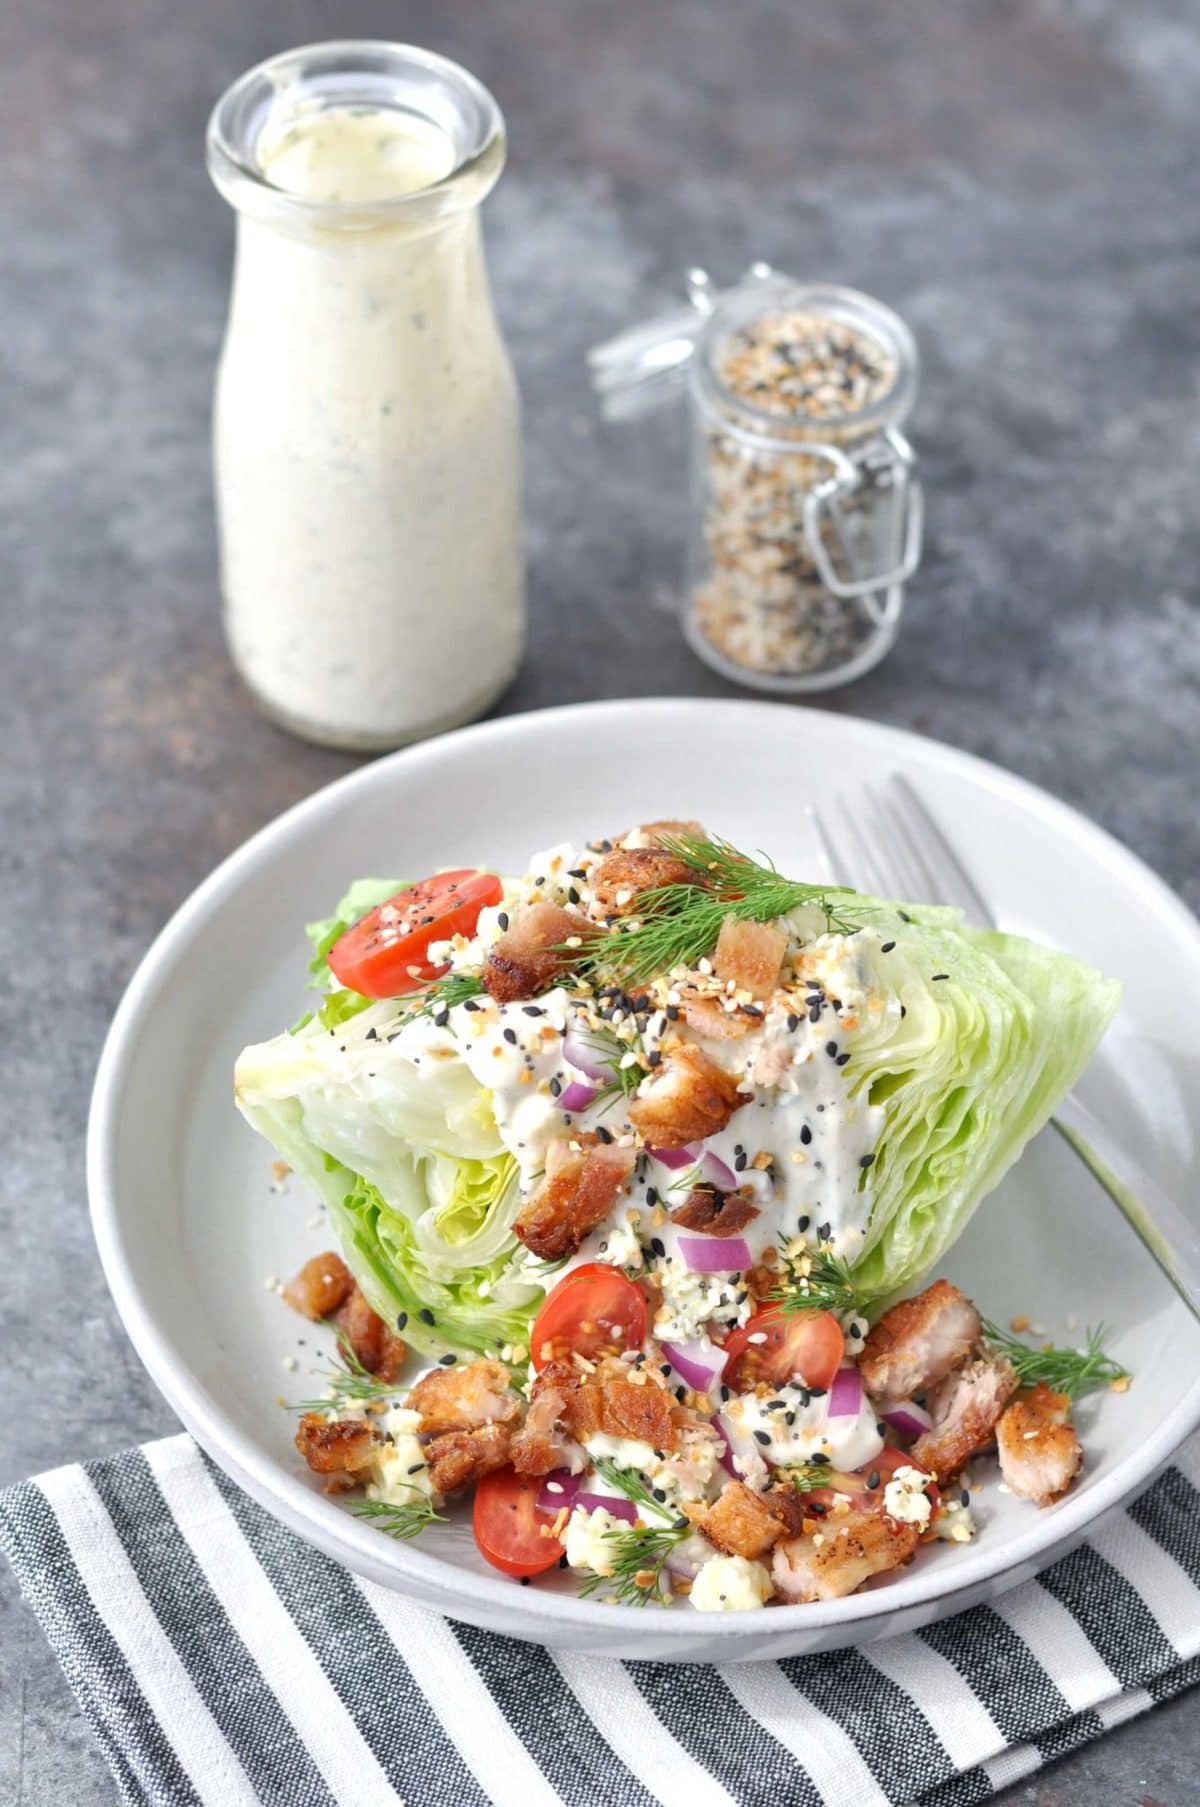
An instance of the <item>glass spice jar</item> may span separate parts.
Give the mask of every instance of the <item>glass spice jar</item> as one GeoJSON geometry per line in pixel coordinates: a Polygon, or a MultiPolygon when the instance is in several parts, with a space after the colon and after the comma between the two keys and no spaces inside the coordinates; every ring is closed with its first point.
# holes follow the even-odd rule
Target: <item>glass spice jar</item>
{"type": "Polygon", "coordinates": [[[899,430],[915,400],[919,367],[915,343],[903,321],[884,305],[849,288],[799,283],[760,263],[734,288],[717,295],[701,270],[689,275],[690,315],[677,314],[623,335],[592,355],[593,376],[611,414],[638,412],[686,375],[692,422],[692,499],[684,582],[683,618],[686,635],[697,655],[730,679],[775,694],[819,691],[849,682],[872,668],[889,651],[898,630],[906,581],[917,568],[921,552],[922,502],[912,450],[899,430]]]}

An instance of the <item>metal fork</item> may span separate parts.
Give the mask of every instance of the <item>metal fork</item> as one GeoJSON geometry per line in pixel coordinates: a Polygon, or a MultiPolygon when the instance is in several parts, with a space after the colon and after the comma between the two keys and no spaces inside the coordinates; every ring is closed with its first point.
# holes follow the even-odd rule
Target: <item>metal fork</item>
{"type": "MultiPolygon", "coordinates": [[[[811,805],[807,813],[834,882],[858,885],[881,897],[957,905],[980,927],[997,928],[995,916],[951,843],[912,783],[902,774],[893,772],[881,787],[867,787],[862,807],[855,812],[840,799],[838,830],[811,805]]],[[[1141,1242],[1196,1317],[1200,1320],[1200,1234],[1159,1184],[1118,1145],[1108,1130],[1074,1093],[1061,1101],[1051,1123],[1124,1215],[1141,1242]]]]}

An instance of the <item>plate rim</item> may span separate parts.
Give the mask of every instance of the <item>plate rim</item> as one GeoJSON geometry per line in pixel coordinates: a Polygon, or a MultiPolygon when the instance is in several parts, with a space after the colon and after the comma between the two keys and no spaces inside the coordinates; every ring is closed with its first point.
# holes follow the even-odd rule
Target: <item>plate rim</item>
{"type": "MultiPolygon", "coordinates": [[[[593,1603],[570,1595],[517,1590],[502,1577],[470,1573],[408,1544],[388,1543],[384,1562],[377,1535],[264,1453],[172,1349],[135,1281],[118,1218],[115,1136],[124,1079],[159,981],[169,975],[192,935],[270,849],[348,794],[386,786],[400,761],[406,770],[436,763],[444,748],[469,741],[482,745],[588,716],[668,713],[749,719],[768,714],[858,741],[862,738],[961,770],[995,794],[1006,794],[1089,844],[1105,865],[1122,872],[1200,949],[1200,920],[1156,871],[1107,830],[1045,788],[981,756],[894,724],[828,710],[744,699],[655,696],[578,702],[498,717],[387,754],[330,781],[266,822],[226,856],[181,902],[158,931],[128,980],[104,1040],[91,1093],[86,1138],[86,1180],[92,1229],[109,1291],[134,1349],[167,1403],[206,1451],[276,1519],[358,1573],[386,1574],[398,1592],[409,1577],[426,1593],[445,1595],[443,1609],[453,1618],[457,1604],[527,1615],[531,1637],[549,1623],[565,1629],[630,1632],[645,1621],[641,1607],[593,1603]]],[[[1047,1565],[1105,1515],[1148,1485],[1200,1420],[1200,1375],[1150,1435],[1089,1493],[1069,1496],[1047,1521],[1036,1517],[1015,1544],[1011,1538],[993,1554],[981,1546],[950,1570],[933,1563],[887,1588],[835,1601],[772,1606],[769,1624],[753,1609],[710,1615],[703,1629],[787,1640],[788,1634],[845,1632],[847,1642],[869,1634],[873,1623],[909,1613],[983,1588],[1002,1593],[1011,1570],[1047,1565]]],[[[668,1640],[695,1641],[701,1629],[689,1613],[656,1614],[655,1634],[668,1640]]]]}

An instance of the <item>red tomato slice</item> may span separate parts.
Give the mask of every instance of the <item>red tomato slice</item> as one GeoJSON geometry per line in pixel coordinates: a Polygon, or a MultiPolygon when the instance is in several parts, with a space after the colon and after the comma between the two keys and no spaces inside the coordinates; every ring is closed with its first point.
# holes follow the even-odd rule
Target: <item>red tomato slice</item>
{"type": "Polygon", "coordinates": [[[639,1288],[614,1266],[594,1261],[580,1266],[558,1282],[539,1310],[531,1334],[531,1354],[534,1367],[540,1371],[549,1361],[578,1354],[592,1361],[607,1352],[642,1348],[646,1333],[646,1300],[639,1288]]]}
{"type": "Polygon", "coordinates": [[[510,1467],[487,1474],[479,1483],[474,1496],[473,1530],[478,1549],[489,1563],[514,1577],[535,1576],[554,1566],[564,1552],[561,1540],[543,1534],[542,1527],[552,1524],[556,1514],[537,1507],[536,1501],[542,1483],[538,1478],[519,1475],[510,1467]]]}
{"type": "MultiPolygon", "coordinates": [[[[884,1509],[884,1494],[888,1482],[899,1469],[907,1467],[918,1469],[922,1473],[926,1472],[905,1450],[887,1444],[876,1457],[851,1474],[862,1483],[861,1489],[850,1497],[854,1508],[871,1508],[884,1509]]],[[[931,1478],[926,1490],[936,1512],[939,1496],[931,1478]]]]}
{"type": "Polygon", "coordinates": [[[448,970],[445,965],[433,965],[424,956],[429,943],[473,933],[482,909],[500,902],[503,892],[499,877],[472,869],[458,869],[427,878],[373,909],[339,938],[328,955],[328,965],[342,986],[374,1000],[408,994],[448,970]]]}
{"type": "Polygon", "coordinates": [[[808,1387],[828,1389],[843,1359],[844,1336],[835,1316],[827,1311],[802,1311],[786,1315],[779,1305],[767,1305],[757,1310],[745,1325],[732,1331],[725,1344],[727,1359],[722,1380],[736,1391],[748,1391],[761,1381],[777,1387],[795,1379],[808,1387]]]}

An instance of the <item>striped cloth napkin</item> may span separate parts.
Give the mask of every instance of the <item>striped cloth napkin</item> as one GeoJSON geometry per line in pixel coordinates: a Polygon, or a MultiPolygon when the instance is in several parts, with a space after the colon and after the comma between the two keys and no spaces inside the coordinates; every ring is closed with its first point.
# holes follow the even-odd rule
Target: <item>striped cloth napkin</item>
{"type": "Polygon", "coordinates": [[[180,1434],[103,1462],[61,1468],[0,1495],[0,1539],[110,1765],[123,1801],[165,1807],[486,1807],[899,1807],[967,1807],[1200,1679],[1200,1437],[1127,1511],[1109,1519],[1089,1544],[1000,1600],[914,1634],[854,1651],[718,1668],[564,1655],[453,1623],[356,1578],[279,1527],[180,1434]]]}

